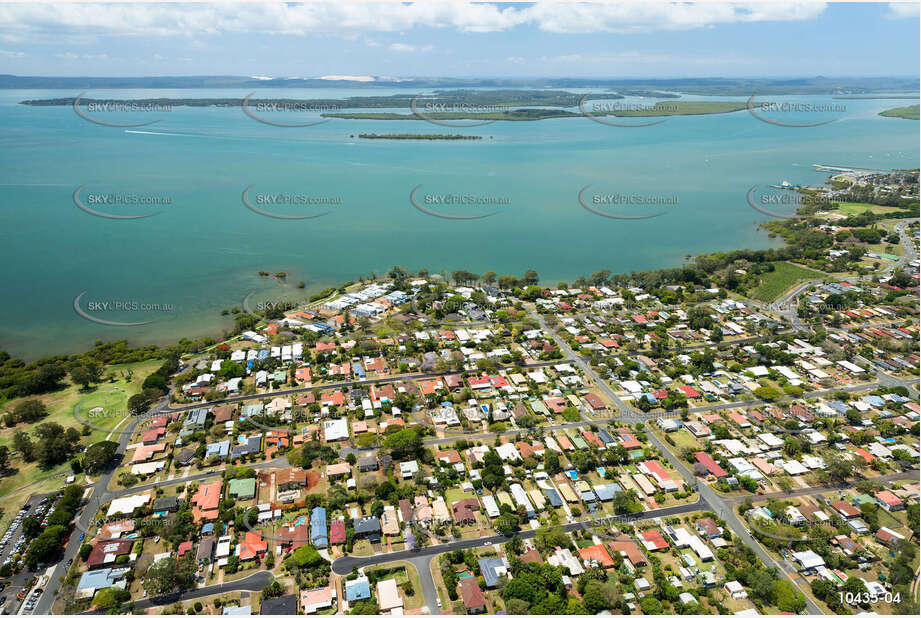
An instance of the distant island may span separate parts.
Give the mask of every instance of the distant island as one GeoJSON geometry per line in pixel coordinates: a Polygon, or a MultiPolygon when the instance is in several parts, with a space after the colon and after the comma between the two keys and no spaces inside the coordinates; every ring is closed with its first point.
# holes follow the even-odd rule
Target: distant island
{"type": "Polygon", "coordinates": [[[357,136],[362,139],[377,139],[400,140],[481,140],[483,136],[470,136],[454,134],[384,134],[364,133],[357,136]]]}
{"type": "Polygon", "coordinates": [[[345,119],[377,120],[474,120],[513,121],[530,121],[560,118],[580,118],[586,115],[596,116],[637,117],[655,117],[685,115],[703,115],[729,113],[747,109],[747,102],[709,101],[670,101],[636,109],[624,105],[620,110],[613,104],[599,111],[586,107],[587,114],[561,109],[521,109],[493,112],[433,112],[422,114],[383,112],[345,112],[323,113],[322,117],[345,119]]]}
{"type": "Polygon", "coordinates": [[[917,105],[893,108],[879,113],[880,116],[889,117],[893,117],[907,119],[919,120],[919,109],[921,106],[917,105]]]}
{"type": "MultiPolygon", "coordinates": [[[[404,94],[369,96],[358,96],[341,99],[329,99],[255,98],[248,100],[247,106],[256,113],[266,108],[280,108],[292,111],[322,111],[329,112],[345,109],[408,108],[414,103],[422,111],[444,107],[465,109],[491,106],[504,108],[536,106],[569,107],[577,106],[583,95],[559,90],[493,90],[485,91],[463,90],[439,90],[429,95],[404,94]]],[[[78,105],[122,105],[174,107],[218,107],[239,108],[243,105],[244,98],[187,98],[103,99],[88,97],[81,97],[78,105]]],[[[31,106],[72,106],[77,97],[60,98],[23,100],[21,104],[31,106]]],[[[613,100],[624,99],[623,95],[612,93],[598,93],[591,96],[597,100],[613,100]]]]}
{"type": "Polygon", "coordinates": [[[100,89],[183,89],[238,88],[245,92],[270,88],[343,88],[368,91],[383,87],[421,90],[443,88],[457,89],[464,88],[540,89],[596,89],[600,92],[613,90],[626,96],[644,96],[644,91],[654,92],[656,97],[669,98],[662,91],[701,95],[726,96],[741,96],[781,94],[821,94],[842,95],[881,94],[897,92],[917,92],[918,78],[870,77],[692,78],[639,78],[613,79],[557,77],[517,78],[386,77],[372,76],[359,80],[300,77],[257,78],[246,76],[175,76],[107,77],[22,76],[5,74],[0,76],[0,89],[68,89],[75,93],[85,90],[100,89]]]}

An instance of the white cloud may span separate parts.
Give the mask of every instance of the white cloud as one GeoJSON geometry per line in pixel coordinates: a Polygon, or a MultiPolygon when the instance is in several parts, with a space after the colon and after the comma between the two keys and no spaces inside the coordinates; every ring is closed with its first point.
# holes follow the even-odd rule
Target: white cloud
{"type": "MultiPolygon", "coordinates": [[[[501,8],[493,4],[429,3],[371,3],[343,4],[318,2],[295,5],[279,3],[177,4],[5,4],[0,14],[0,29],[6,37],[29,35],[58,41],[62,38],[90,34],[100,35],[197,36],[221,33],[261,33],[298,35],[324,33],[348,36],[373,32],[398,32],[418,27],[442,28],[474,33],[506,31],[520,25],[531,25],[545,31],[558,33],[633,32],[694,29],[725,23],[805,20],[817,17],[825,8],[824,2],[799,2],[786,3],[616,3],[551,3],[501,8]]],[[[893,3],[893,11],[903,11],[901,4],[893,3]]]]}
{"type": "Polygon", "coordinates": [[[888,5],[890,11],[888,15],[889,17],[894,19],[903,18],[918,18],[921,14],[921,3],[917,2],[893,2],[888,5]]]}
{"type": "Polygon", "coordinates": [[[391,51],[402,52],[410,52],[429,51],[432,49],[432,45],[418,46],[402,43],[393,43],[388,47],[391,51]]]}
{"type": "Polygon", "coordinates": [[[663,30],[686,30],[730,23],[773,21],[795,21],[813,19],[825,10],[825,2],[766,3],[666,3],[568,4],[563,5],[537,4],[524,10],[530,20],[542,30],[550,32],[579,34],[597,32],[627,33],[663,30]]]}
{"type": "Polygon", "coordinates": [[[17,58],[26,56],[25,52],[20,51],[4,50],[0,50],[0,57],[11,58],[17,58]]]}

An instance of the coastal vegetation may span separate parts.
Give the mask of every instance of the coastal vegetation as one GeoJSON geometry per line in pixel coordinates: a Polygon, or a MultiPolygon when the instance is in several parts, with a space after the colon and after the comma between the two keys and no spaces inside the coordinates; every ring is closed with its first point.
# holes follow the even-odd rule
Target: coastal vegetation
{"type": "Polygon", "coordinates": [[[322,116],[328,118],[369,120],[413,120],[417,121],[426,119],[445,120],[481,120],[529,121],[553,118],[563,118],[582,117],[582,114],[561,109],[539,108],[541,109],[519,109],[503,111],[485,112],[422,112],[418,113],[372,112],[323,113],[322,116]]]}
{"type": "MultiPolygon", "coordinates": [[[[579,118],[585,116],[581,112],[558,109],[540,108],[542,109],[521,109],[486,112],[430,112],[415,114],[411,113],[379,112],[344,112],[322,113],[322,117],[345,119],[380,120],[422,120],[426,119],[445,120],[484,120],[527,121],[560,118],[579,118]]],[[[747,104],[743,102],[711,101],[677,101],[673,102],[663,102],[641,109],[609,109],[595,112],[588,108],[586,114],[597,117],[609,116],[624,117],[650,117],[731,113],[746,109],[747,104]]],[[[602,98],[592,95],[593,99],[602,98]]]]}
{"type": "Polygon", "coordinates": [[[917,105],[893,108],[879,113],[880,116],[889,117],[893,117],[907,119],[919,120],[919,110],[921,106],[917,105]]]}
{"type": "Polygon", "coordinates": [[[357,136],[362,139],[378,139],[401,140],[481,140],[483,136],[470,136],[455,134],[384,134],[364,133],[357,136]]]}
{"type": "MultiPolygon", "coordinates": [[[[419,108],[444,106],[461,107],[478,107],[493,106],[512,107],[543,106],[572,107],[578,105],[582,95],[560,90],[440,90],[421,98],[416,95],[399,94],[383,96],[359,96],[337,99],[252,98],[246,103],[255,113],[267,107],[273,111],[285,110],[298,111],[330,111],[344,109],[396,108],[409,108],[414,100],[419,108]]],[[[100,104],[117,105],[131,104],[141,107],[242,107],[243,98],[162,98],[116,99],[80,98],[80,105],[100,104]]],[[[75,97],[24,100],[20,104],[32,106],[58,106],[73,105],[75,97]]],[[[600,93],[592,97],[596,99],[623,99],[622,95],[614,93],[600,93]]]]}
{"type": "MultiPolygon", "coordinates": [[[[744,102],[720,101],[675,101],[657,103],[650,108],[635,110],[623,110],[607,112],[611,115],[622,117],[645,117],[668,116],[699,115],[730,113],[746,109],[748,104],[744,102]]],[[[764,104],[759,101],[759,105],[764,104]]]]}
{"type": "Polygon", "coordinates": [[[800,281],[821,276],[816,271],[786,262],[771,263],[772,269],[762,274],[760,279],[760,283],[752,292],[752,297],[763,302],[772,302],[784,292],[800,281]]]}
{"type": "MultiPolygon", "coordinates": [[[[896,92],[917,92],[918,79],[886,77],[812,77],[792,79],[786,78],[683,78],[639,79],[635,78],[600,80],[595,78],[476,78],[420,77],[408,79],[377,78],[370,82],[341,79],[334,82],[337,87],[364,89],[386,87],[418,89],[465,88],[539,89],[543,92],[555,88],[581,88],[614,89],[625,94],[631,91],[665,91],[722,96],[750,96],[754,91],[763,94],[794,94],[883,95],[896,92]]],[[[0,75],[0,89],[41,89],[64,88],[76,91],[104,88],[159,89],[206,88],[330,88],[331,81],[320,78],[283,78],[264,79],[245,76],[87,77],[61,77],[0,75]]]]}

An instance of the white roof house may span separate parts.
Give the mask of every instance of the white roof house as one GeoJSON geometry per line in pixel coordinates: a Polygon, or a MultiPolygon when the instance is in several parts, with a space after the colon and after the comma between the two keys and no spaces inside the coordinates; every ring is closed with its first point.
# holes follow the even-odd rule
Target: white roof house
{"type": "Polygon", "coordinates": [[[771,433],[763,433],[758,435],[758,439],[762,441],[766,445],[771,448],[777,448],[783,446],[784,442],[781,438],[771,433]]]}
{"type": "Polygon", "coordinates": [[[510,442],[502,444],[495,449],[497,453],[502,460],[507,460],[516,461],[521,459],[521,456],[516,446],[510,442]]]}
{"type": "Polygon", "coordinates": [[[484,495],[482,498],[482,503],[485,510],[487,514],[490,518],[495,518],[500,515],[500,511],[498,506],[494,497],[490,495],[484,495]]]}
{"type": "Polygon", "coordinates": [[[147,504],[151,498],[151,491],[144,492],[144,493],[113,499],[107,512],[107,518],[117,514],[121,514],[128,515],[133,514],[135,510],[147,504]]]}
{"type": "Polygon", "coordinates": [[[800,552],[793,552],[792,556],[794,560],[803,570],[821,567],[825,565],[823,558],[811,550],[800,552]]]}
{"type": "Polygon", "coordinates": [[[808,469],[803,464],[798,461],[794,460],[785,460],[781,462],[781,466],[784,470],[784,471],[793,476],[807,473],[808,469]]]}
{"type": "Polygon", "coordinates": [[[347,419],[342,418],[340,419],[333,419],[324,422],[324,436],[327,441],[332,441],[348,439],[349,437],[349,431],[347,419]]]}

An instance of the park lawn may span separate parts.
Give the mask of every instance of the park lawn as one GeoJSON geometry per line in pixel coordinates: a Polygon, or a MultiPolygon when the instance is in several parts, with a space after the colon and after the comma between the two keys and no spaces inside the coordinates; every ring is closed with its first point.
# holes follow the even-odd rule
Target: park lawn
{"type": "Polygon", "coordinates": [[[700,444],[688,430],[679,430],[668,435],[674,440],[676,446],[678,449],[687,448],[695,451],[702,450],[700,444]]]}
{"type": "MultiPolygon", "coordinates": [[[[139,392],[144,379],[162,364],[158,359],[106,367],[105,375],[113,374],[116,381],[97,384],[91,392],[82,392],[79,386],[70,384],[58,391],[33,397],[44,402],[48,410],[48,416],[36,423],[21,423],[13,427],[0,426],[0,444],[12,448],[12,436],[18,429],[30,434],[36,425],[46,422],[56,422],[65,428],[72,427],[83,430],[85,426],[74,417],[74,406],[78,406],[81,417],[85,419],[87,411],[100,405],[107,410],[126,410],[128,397],[139,392]],[[126,373],[130,369],[133,373],[132,379],[128,381],[126,373]]],[[[0,530],[5,530],[17,511],[30,495],[58,490],[64,485],[64,477],[73,473],[67,462],[48,470],[42,470],[36,462],[25,462],[17,455],[11,455],[11,466],[17,472],[0,479],[0,497],[9,499],[0,507],[3,513],[0,517],[0,530]]],[[[93,419],[93,423],[103,428],[114,427],[125,417],[115,414],[93,419]]],[[[108,432],[94,430],[80,440],[84,446],[105,439],[108,432]]],[[[0,415],[12,409],[16,404],[28,398],[18,398],[1,403],[0,415]]]]}
{"type": "MultiPolygon", "coordinates": [[[[127,409],[127,401],[129,397],[140,392],[143,381],[161,365],[162,361],[154,359],[135,363],[106,366],[105,375],[112,374],[116,379],[112,382],[104,381],[93,386],[91,391],[82,391],[78,385],[70,384],[56,392],[37,396],[12,400],[3,402],[0,414],[10,411],[19,403],[27,399],[38,399],[47,406],[48,416],[34,424],[20,424],[15,427],[0,427],[0,445],[11,446],[12,436],[19,429],[27,431],[44,422],[56,422],[65,428],[72,427],[82,430],[84,426],[74,415],[74,406],[78,406],[78,411],[81,417],[87,419],[86,413],[92,408],[101,406],[108,412],[120,412],[127,409]],[[126,373],[129,369],[134,374],[129,382],[126,373]]],[[[108,414],[91,420],[93,424],[103,428],[112,428],[125,418],[123,414],[108,414]]],[[[106,438],[107,432],[93,430],[89,438],[84,440],[84,445],[106,438]]]]}
{"type": "Polygon", "coordinates": [[[836,212],[847,215],[860,214],[869,211],[875,214],[890,214],[902,209],[895,207],[856,202],[840,202],[836,212]]]}
{"type": "Polygon", "coordinates": [[[772,302],[784,292],[792,287],[802,280],[821,278],[828,275],[807,268],[786,262],[774,262],[775,270],[761,275],[761,283],[751,293],[752,298],[765,302],[772,302]]]}
{"type": "Polygon", "coordinates": [[[47,470],[41,470],[36,462],[26,463],[17,458],[11,462],[11,467],[17,470],[16,474],[3,478],[0,482],[0,496],[3,500],[0,506],[0,532],[5,532],[19,510],[31,495],[36,494],[47,493],[61,489],[65,485],[64,481],[67,476],[73,474],[68,462],[47,470]]]}
{"type": "Polygon", "coordinates": [[[462,500],[475,497],[473,494],[465,492],[457,487],[453,488],[450,488],[445,491],[445,499],[449,508],[456,502],[462,500]]]}

